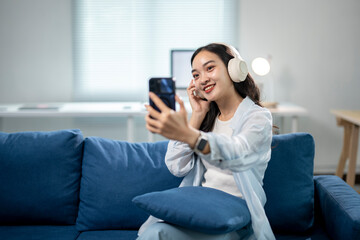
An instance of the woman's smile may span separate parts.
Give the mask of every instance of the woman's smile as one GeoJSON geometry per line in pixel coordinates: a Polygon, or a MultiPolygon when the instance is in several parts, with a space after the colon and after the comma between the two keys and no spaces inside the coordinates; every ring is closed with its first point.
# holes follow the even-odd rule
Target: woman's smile
{"type": "Polygon", "coordinates": [[[211,84],[213,85],[207,85],[204,89],[205,93],[209,93],[214,89],[215,85],[216,84],[211,84]]]}

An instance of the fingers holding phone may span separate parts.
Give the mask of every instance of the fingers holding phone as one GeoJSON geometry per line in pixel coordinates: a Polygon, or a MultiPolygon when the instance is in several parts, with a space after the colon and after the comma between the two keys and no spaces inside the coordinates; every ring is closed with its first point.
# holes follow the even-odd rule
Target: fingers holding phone
{"type": "Polygon", "coordinates": [[[170,78],[153,78],[149,80],[149,99],[150,105],[146,105],[147,111],[148,109],[148,114],[145,118],[146,122],[146,126],[149,131],[160,134],[170,139],[179,140],[178,137],[183,135],[181,133],[187,126],[187,113],[183,102],[175,93],[175,82],[170,78]],[[175,102],[178,102],[180,106],[180,110],[177,112],[175,112],[175,102]]]}
{"type": "Polygon", "coordinates": [[[145,105],[149,113],[145,118],[146,122],[146,128],[153,133],[159,134],[169,139],[183,141],[185,141],[184,136],[184,132],[188,132],[188,128],[187,115],[183,101],[176,95],[175,100],[180,104],[180,110],[177,112],[170,108],[166,106],[158,96],[150,91],[149,95],[153,102],[157,105],[161,112],[157,111],[151,105],[145,105]]]}

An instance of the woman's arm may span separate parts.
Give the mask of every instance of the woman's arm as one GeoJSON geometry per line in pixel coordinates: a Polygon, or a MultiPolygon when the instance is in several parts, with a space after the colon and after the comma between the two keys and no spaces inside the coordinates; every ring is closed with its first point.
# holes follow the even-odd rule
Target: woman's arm
{"type": "Polygon", "coordinates": [[[168,145],[168,149],[165,158],[165,162],[170,172],[174,175],[178,177],[182,177],[186,175],[187,175],[194,166],[195,162],[194,153],[192,149],[188,146],[188,144],[177,141],[170,140],[168,145]]]}
{"type": "Polygon", "coordinates": [[[188,144],[192,149],[195,145],[198,137],[200,133],[197,129],[188,124],[187,117],[187,113],[185,108],[184,103],[176,94],[175,98],[180,106],[180,110],[176,112],[165,105],[159,97],[154,94],[155,93],[150,92],[149,95],[152,100],[160,110],[162,112],[159,112],[147,104],[146,107],[149,114],[145,117],[146,123],[146,128],[153,133],[159,134],[171,140],[175,140],[183,142],[188,144]]]}
{"type": "Polygon", "coordinates": [[[177,112],[167,107],[158,96],[150,92],[149,96],[155,104],[162,112],[158,112],[150,106],[146,105],[149,114],[145,117],[147,129],[153,133],[157,133],[169,139],[183,142],[188,144],[190,148],[194,148],[195,145],[200,134],[199,129],[201,124],[209,110],[210,102],[202,99],[194,95],[195,86],[192,80],[187,89],[188,94],[192,110],[192,114],[189,123],[187,120],[187,113],[183,102],[176,94],[175,99],[180,104],[180,110],[177,112]]]}
{"type": "Polygon", "coordinates": [[[161,111],[161,113],[157,112],[149,106],[146,106],[149,113],[146,117],[147,126],[148,130],[162,135],[173,140],[169,141],[168,148],[165,158],[165,162],[170,172],[174,175],[180,177],[184,176],[194,167],[195,161],[194,153],[193,149],[199,135],[200,135],[199,128],[209,109],[209,102],[203,100],[193,94],[195,90],[195,86],[192,81],[187,89],[192,110],[192,114],[188,123],[187,120],[187,113],[185,109],[183,101],[176,95],[176,100],[180,106],[180,110],[176,112],[168,108],[157,96],[152,93],[149,94],[151,98],[161,111]]]}
{"type": "Polygon", "coordinates": [[[189,98],[190,103],[192,110],[192,114],[189,123],[192,127],[196,129],[200,129],[201,124],[203,121],[210,107],[210,102],[207,101],[199,97],[194,95],[194,92],[196,92],[196,88],[194,83],[195,82],[191,81],[187,89],[187,94],[189,98]]]}

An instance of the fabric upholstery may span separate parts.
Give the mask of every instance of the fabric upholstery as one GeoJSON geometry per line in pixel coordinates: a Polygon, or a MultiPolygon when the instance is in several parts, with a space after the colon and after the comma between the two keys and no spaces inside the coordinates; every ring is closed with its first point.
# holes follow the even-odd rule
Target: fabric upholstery
{"type": "Polygon", "coordinates": [[[265,210],[271,225],[275,232],[287,232],[298,233],[306,231],[313,225],[314,217],[314,191],[313,174],[314,142],[313,138],[310,134],[304,133],[293,133],[273,136],[272,145],[272,154],[264,178],[264,188],[267,198],[267,202],[265,205],[265,210]]]}
{"type": "Polygon", "coordinates": [[[143,209],[150,214],[158,218],[170,223],[193,230],[210,234],[217,234],[233,232],[247,226],[250,222],[250,213],[247,207],[245,200],[216,189],[204,187],[182,187],[158,192],[154,192],[135,197],[133,201],[137,206],[143,209]]]}
{"type": "Polygon", "coordinates": [[[40,225],[38,226],[31,225],[27,226],[0,226],[0,239],[5,240],[76,240],[80,233],[76,230],[75,225],[62,226],[58,226],[52,225],[53,226],[45,225],[40,225]]]}
{"type": "Polygon", "coordinates": [[[135,240],[137,237],[137,230],[104,230],[100,231],[92,231],[82,232],[77,239],[78,240],[135,240]]]}
{"type": "Polygon", "coordinates": [[[83,137],[79,130],[60,130],[62,131],[39,132],[0,133],[0,224],[74,224],[77,216],[79,195],[81,164],[82,157],[83,137]]]}
{"type": "Polygon", "coordinates": [[[127,142],[110,140],[97,137],[90,137],[85,140],[80,196],[79,215],[77,221],[77,227],[80,231],[104,229],[138,229],[149,215],[144,212],[135,206],[131,201],[133,197],[149,192],[163,190],[176,187],[180,184],[181,179],[175,177],[170,173],[165,165],[164,159],[167,147],[167,141],[152,143],[131,143],[127,142]]]}
{"type": "Polygon", "coordinates": [[[360,239],[360,195],[353,189],[349,185],[345,184],[343,180],[336,176],[314,176],[317,196],[322,217],[323,217],[327,231],[334,239],[344,240],[347,239],[360,239]]]}

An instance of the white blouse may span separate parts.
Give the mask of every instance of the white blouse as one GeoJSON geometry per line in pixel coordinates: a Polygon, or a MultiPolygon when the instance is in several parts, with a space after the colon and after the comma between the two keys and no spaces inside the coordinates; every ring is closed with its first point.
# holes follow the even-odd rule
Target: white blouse
{"type": "MultiPolygon", "coordinates": [[[[201,186],[217,189],[238,197],[243,197],[238,188],[237,187],[235,180],[231,171],[227,169],[221,169],[215,166],[204,160],[202,160],[202,163],[206,169],[204,175],[204,179],[201,186]]],[[[215,121],[212,133],[223,134],[230,137],[232,136],[233,131],[230,127],[231,119],[226,121],[222,121],[217,117],[215,121]]]]}

